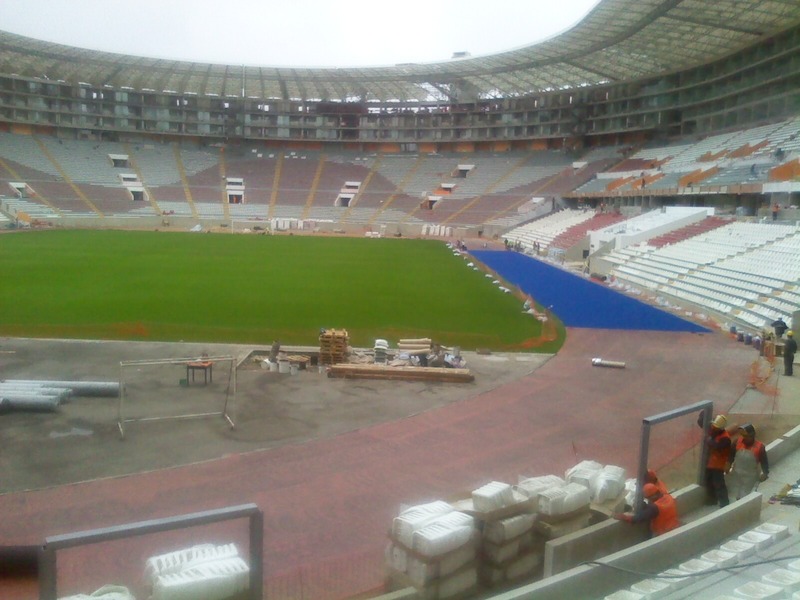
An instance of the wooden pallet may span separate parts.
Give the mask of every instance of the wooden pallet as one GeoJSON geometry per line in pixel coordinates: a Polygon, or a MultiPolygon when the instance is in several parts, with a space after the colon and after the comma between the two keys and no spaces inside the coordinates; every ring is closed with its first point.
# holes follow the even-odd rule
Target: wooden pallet
{"type": "Polygon", "coordinates": [[[463,383],[474,381],[474,377],[468,369],[402,366],[397,367],[374,364],[358,364],[343,363],[331,365],[328,371],[328,377],[363,379],[376,379],[416,381],[463,383]]]}
{"type": "Polygon", "coordinates": [[[319,363],[327,365],[335,364],[345,362],[348,353],[349,335],[347,330],[336,330],[332,329],[323,331],[319,337],[320,344],[319,363]]]}
{"type": "Polygon", "coordinates": [[[305,355],[289,355],[284,358],[292,364],[296,364],[301,369],[306,369],[310,361],[310,357],[305,355]]]}

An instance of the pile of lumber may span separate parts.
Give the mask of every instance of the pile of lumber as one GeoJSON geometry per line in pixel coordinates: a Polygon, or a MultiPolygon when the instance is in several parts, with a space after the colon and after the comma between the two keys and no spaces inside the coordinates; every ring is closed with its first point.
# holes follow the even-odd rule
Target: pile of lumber
{"type": "Polygon", "coordinates": [[[408,366],[392,366],[376,364],[361,364],[343,363],[331,365],[328,371],[328,377],[363,379],[378,379],[412,381],[443,382],[461,383],[474,381],[474,377],[468,369],[408,366]]]}
{"type": "Polygon", "coordinates": [[[404,353],[412,355],[428,354],[432,348],[432,340],[429,338],[407,338],[405,339],[400,339],[397,346],[398,348],[398,352],[404,353]]]}

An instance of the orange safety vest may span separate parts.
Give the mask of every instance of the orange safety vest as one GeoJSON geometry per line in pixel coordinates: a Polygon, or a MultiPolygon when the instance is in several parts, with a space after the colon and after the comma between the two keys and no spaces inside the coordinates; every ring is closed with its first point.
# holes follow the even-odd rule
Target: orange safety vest
{"type": "Polygon", "coordinates": [[[651,521],[650,526],[653,535],[657,536],[679,527],[680,523],[678,519],[677,506],[673,497],[669,494],[661,494],[663,495],[654,502],[658,509],[658,515],[651,521]]]}
{"type": "Polygon", "coordinates": [[[752,452],[755,456],[757,461],[759,461],[762,455],[763,443],[757,440],[754,441],[750,447],[746,446],[743,439],[739,438],[736,443],[736,452],[743,450],[752,452]]]}
{"type": "MultiPolygon", "coordinates": [[[[729,458],[730,450],[730,445],[729,447],[718,449],[710,448],[708,457],[707,468],[710,469],[725,470],[729,458]]],[[[715,437],[715,439],[726,438],[730,439],[728,432],[723,430],[722,432],[715,437]]]]}

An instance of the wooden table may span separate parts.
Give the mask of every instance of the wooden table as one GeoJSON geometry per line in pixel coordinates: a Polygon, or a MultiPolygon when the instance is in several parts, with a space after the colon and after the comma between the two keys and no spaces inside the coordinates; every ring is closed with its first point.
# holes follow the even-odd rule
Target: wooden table
{"type": "Polygon", "coordinates": [[[189,381],[189,376],[191,372],[191,381],[195,381],[195,371],[202,371],[204,378],[204,386],[209,382],[213,382],[213,361],[194,361],[186,363],[187,375],[187,384],[189,381]]]}

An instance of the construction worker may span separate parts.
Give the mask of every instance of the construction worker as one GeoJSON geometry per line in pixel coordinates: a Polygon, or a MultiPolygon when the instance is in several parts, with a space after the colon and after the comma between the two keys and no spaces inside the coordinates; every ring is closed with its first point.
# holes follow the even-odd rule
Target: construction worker
{"type": "Polygon", "coordinates": [[[756,432],[753,425],[748,423],[738,427],[739,437],[731,450],[729,475],[733,489],[738,500],[755,490],[759,482],[763,482],[768,478],[769,466],[766,450],[763,443],[755,439],[756,432]]]}
{"type": "Polygon", "coordinates": [[[786,331],[786,340],[783,348],[784,370],[784,375],[789,376],[793,376],[793,367],[794,357],[798,347],[792,330],[786,331]]]}
{"type": "Polygon", "coordinates": [[[663,493],[668,493],[668,490],[666,486],[663,481],[658,478],[656,473],[653,469],[648,469],[645,476],[645,483],[649,483],[653,484],[663,493]]]}
{"type": "Polygon", "coordinates": [[[776,339],[780,339],[783,335],[789,328],[783,319],[779,316],[775,321],[771,323],[772,328],[773,327],[776,339]]]}
{"type": "Polygon", "coordinates": [[[678,527],[680,523],[678,519],[677,508],[674,498],[668,492],[662,492],[655,484],[646,483],[641,490],[647,503],[638,514],[625,513],[615,514],[614,518],[630,523],[649,522],[651,536],[658,536],[678,527]]]}
{"type": "MultiPolygon", "coordinates": [[[[716,415],[710,425],[709,429],[706,433],[705,444],[708,449],[708,457],[706,467],[706,487],[709,500],[713,503],[717,503],[722,508],[729,504],[728,492],[725,480],[725,475],[732,445],[731,439],[726,429],[727,419],[724,415],[716,415]]],[[[698,418],[698,425],[702,427],[703,412],[698,418]]]]}

